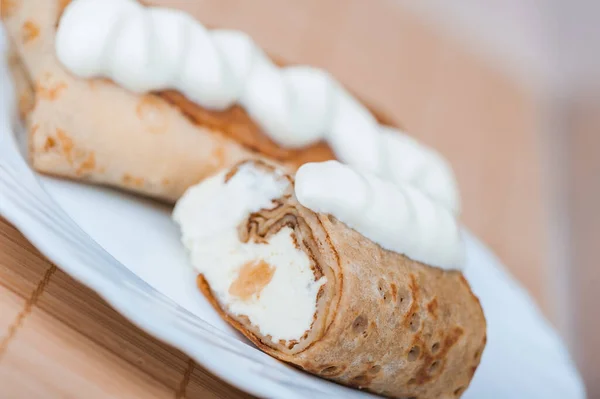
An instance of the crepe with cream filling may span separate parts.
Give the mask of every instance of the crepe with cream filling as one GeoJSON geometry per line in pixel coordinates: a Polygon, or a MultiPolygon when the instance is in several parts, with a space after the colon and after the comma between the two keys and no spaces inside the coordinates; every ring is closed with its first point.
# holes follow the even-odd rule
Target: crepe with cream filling
{"type": "MultiPolygon", "coordinates": [[[[70,0],[21,0],[2,3],[2,16],[16,56],[11,65],[17,85],[21,114],[25,118],[29,135],[29,157],[34,168],[43,173],[117,187],[171,202],[177,201],[186,188],[225,167],[231,166],[245,159],[261,156],[278,161],[293,170],[305,162],[333,159],[335,155],[327,144],[320,142],[301,148],[283,148],[266,135],[244,109],[237,105],[224,110],[215,110],[202,107],[191,101],[178,91],[166,90],[144,94],[137,94],[123,88],[106,78],[83,79],[70,74],[56,57],[55,40],[59,20],[70,0]]],[[[176,6],[194,16],[201,14],[198,4],[191,2],[178,2],[176,6]]],[[[173,3],[165,0],[156,0],[151,5],[170,7],[173,3]]],[[[389,124],[389,119],[373,112],[380,122],[389,124]]]]}
{"type": "Polygon", "coordinates": [[[433,267],[410,259],[402,254],[386,250],[329,215],[316,213],[302,206],[295,197],[293,178],[275,167],[261,162],[248,161],[190,188],[175,207],[174,219],[181,227],[183,242],[198,273],[198,287],[221,315],[266,353],[311,373],[344,384],[392,397],[422,399],[460,396],[468,386],[479,363],[486,341],[486,322],[480,305],[461,272],[433,267]]]}

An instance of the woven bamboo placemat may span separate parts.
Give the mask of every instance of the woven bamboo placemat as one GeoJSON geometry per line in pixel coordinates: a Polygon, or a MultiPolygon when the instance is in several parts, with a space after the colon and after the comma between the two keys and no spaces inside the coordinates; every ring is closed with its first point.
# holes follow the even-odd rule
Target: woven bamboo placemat
{"type": "Polygon", "coordinates": [[[43,257],[16,229],[0,217],[0,396],[4,399],[23,398],[169,398],[250,398],[250,396],[216,378],[179,351],[155,339],[129,322],[92,291],[74,280],[43,257]]]}

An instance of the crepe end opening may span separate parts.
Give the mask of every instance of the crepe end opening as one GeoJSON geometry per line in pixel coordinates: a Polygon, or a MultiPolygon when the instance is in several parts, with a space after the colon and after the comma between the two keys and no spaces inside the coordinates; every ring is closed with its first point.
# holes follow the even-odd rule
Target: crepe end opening
{"type": "MultiPolygon", "coordinates": [[[[291,229],[289,236],[293,243],[295,249],[301,251],[308,257],[313,282],[318,282],[325,276],[314,251],[315,244],[308,244],[312,237],[304,237],[311,230],[306,226],[302,226],[303,222],[293,207],[288,205],[285,198],[280,198],[274,201],[274,208],[253,213],[238,227],[239,242],[263,245],[269,245],[269,240],[285,228],[291,229]]],[[[288,355],[295,355],[309,348],[315,340],[322,335],[321,321],[324,317],[323,309],[326,309],[326,291],[327,279],[323,279],[324,283],[320,285],[314,299],[314,310],[309,328],[296,338],[274,340],[271,335],[261,333],[261,326],[253,323],[247,315],[231,313],[228,304],[222,304],[211,295],[213,306],[217,306],[219,312],[224,318],[261,348],[267,347],[276,352],[288,355]]],[[[282,267],[290,267],[285,265],[271,265],[263,259],[256,259],[241,266],[238,276],[229,287],[229,293],[243,300],[249,300],[260,297],[264,288],[271,282],[277,266],[282,267]]],[[[202,292],[210,292],[210,284],[200,275],[198,281],[202,292]],[[206,284],[206,289],[202,290],[201,284],[206,284]]],[[[288,312],[295,312],[293,308],[288,312]]]]}
{"type": "Polygon", "coordinates": [[[315,216],[300,206],[293,196],[293,179],[278,167],[267,162],[251,160],[240,163],[192,189],[181,199],[174,213],[174,219],[181,225],[183,242],[190,251],[193,265],[199,273],[198,286],[224,319],[252,339],[278,353],[292,355],[307,348],[314,337],[318,337],[328,313],[327,309],[329,286],[325,287],[330,278],[322,270],[320,249],[309,223],[315,216]]]}

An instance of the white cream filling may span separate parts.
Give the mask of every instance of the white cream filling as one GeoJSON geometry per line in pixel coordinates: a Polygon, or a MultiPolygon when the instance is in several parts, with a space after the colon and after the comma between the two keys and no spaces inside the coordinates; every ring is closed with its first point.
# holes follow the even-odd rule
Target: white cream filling
{"type": "Polygon", "coordinates": [[[237,227],[250,213],[274,206],[272,200],[281,196],[289,183],[279,174],[274,175],[245,163],[229,181],[225,183],[225,172],[217,175],[189,189],[178,202],[173,213],[173,219],[180,225],[183,243],[189,252],[192,265],[206,279],[218,301],[227,308],[230,313],[240,316],[245,315],[265,336],[270,335],[273,342],[297,340],[311,327],[316,310],[316,300],[319,289],[326,281],[325,276],[316,281],[307,255],[296,247],[291,236],[292,229],[286,226],[269,239],[267,243],[239,242],[237,227]],[[263,288],[249,297],[240,297],[231,291],[245,265],[252,264],[260,260],[273,269],[271,278],[263,288]]]}
{"type": "Polygon", "coordinates": [[[409,182],[454,213],[460,213],[460,200],[453,173],[443,158],[434,151],[409,138],[398,130],[380,125],[367,108],[351,95],[325,71],[307,66],[277,67],[244,32],[225,30],[209,30],[186,13],[175,9],[143,6],[135,0],[74,0],[66,8],[61,18],[56,36],[56,55],[64,66],[75,75],[86,78],[104,76],[135,92],[147,92],[168,89],[176,89],[201,106],[211,109],[225,109],[236,103],[244,107],[248,113],[274,141],[285,147],[303,147],[324,139],[342,162],[399,184],[409,182]]]}
{"type": "Polygon", "coordinates": [[[462,269],[464,262],[464,247],[458,223],[453,215],[444,207],[437,204],[419,190],[409,185],[397,185],[366,173],[359,173],[351,168],[336,161],[320,162],[302,165],[296,174],[295,185],[296,197],[301,204],[315,212],[330,214],[373,241],[385,249],[404,254],[408,257],[426,264],[446,269],[462,269]]]}

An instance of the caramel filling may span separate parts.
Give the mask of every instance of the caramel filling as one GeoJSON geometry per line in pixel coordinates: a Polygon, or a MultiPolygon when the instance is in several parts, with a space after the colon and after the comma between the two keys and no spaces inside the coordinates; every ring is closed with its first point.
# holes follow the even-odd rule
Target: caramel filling
{"type": "Polygon", "coordinates": [[[240,298],[245,301],[249,300],[252,296],[260,296],[261,291],[268,285],[272,278],[275,271],[275,268],[267,263],[263,260],[256,260],[258,261],[247,262],[240,270],[237,279],[233,281],[229,288],[229,294],[240,298]]]}

